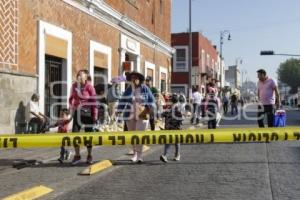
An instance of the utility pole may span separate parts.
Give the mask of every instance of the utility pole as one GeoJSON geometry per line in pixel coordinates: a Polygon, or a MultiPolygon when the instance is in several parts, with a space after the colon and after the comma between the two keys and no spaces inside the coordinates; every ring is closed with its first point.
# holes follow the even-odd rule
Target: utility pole
{"type": "Polygon", "coordinates": [[[191,76],[192,72],[191,73],[192,69],[192,63],[193,65],[192,58],[192,11],[191,0],[189,0],[189,55],[188,62],[189,60],[188,65],[188,77],[189,75],[188,82],[189,80],[188,85],[188,93],[189,101],[191,100],[192,88],[192,80],[191,76]]]}

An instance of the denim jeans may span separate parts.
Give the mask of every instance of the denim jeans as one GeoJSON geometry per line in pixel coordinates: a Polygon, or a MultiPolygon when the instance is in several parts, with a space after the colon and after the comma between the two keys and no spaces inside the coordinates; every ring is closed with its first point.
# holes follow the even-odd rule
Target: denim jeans
{"type": "MultiPolygon", "coordinates": [[[[181,155],[180,154],[180,143],[176,143],[175,146],[175,156],[181,155]]],[[[171,145],[172,144],[165,144],[164,153],[164,155],[167,155],[170,149],[171,145]]]]}
{"type": "Polygon", "coordinates": [[[69,154],[70,153],[69,150],[68,150],[63,146],[61,146],[60,157],[60,159],[64,160],[66,158],[66,154],[69,154]]]}

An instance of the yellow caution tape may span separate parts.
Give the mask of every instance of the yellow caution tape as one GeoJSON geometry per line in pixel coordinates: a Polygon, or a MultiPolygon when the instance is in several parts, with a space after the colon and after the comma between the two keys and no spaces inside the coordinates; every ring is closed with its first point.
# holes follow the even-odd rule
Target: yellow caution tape
{"type": "Polygon", "coordinates": [[[92,145],[122,145],[145,144],[149,145],[152,144],[172,144],[176,143],[191,144],[214,143],[231,143],[254,142],[288,141],[289,140],[300,140],[300,127],[285,127],[281,128],[272,128],[226,129],[214,129],[182,130],[143,131],[114,132],[104,133],[73,133],[63,134],[59,133],[53,134],[39,134],[31,135],[27,134],[21,135],[0,135],[0,148],[17,148],[42,147],[76,146],[77,145],[83,146],[92,145]]]}

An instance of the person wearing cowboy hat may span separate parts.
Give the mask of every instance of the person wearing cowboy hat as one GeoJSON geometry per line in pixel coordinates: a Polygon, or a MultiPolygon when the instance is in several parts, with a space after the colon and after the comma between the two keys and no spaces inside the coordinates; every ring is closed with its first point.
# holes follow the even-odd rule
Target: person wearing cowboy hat
{"type": "MultiPolygon", "coordinates": [[[[133,71],[126,76],[127,81],[131,83],[129,85],[120,99],[118,106],[118,113],[123,113],[123,119],[127,126],[128,131],[138,131],[136,130],[142,131],[146,130],[148,125],[149,119],[149,114],[154,106],[154,97],[150,89],[144,84],[145,78],[141,73],[133,71]]],[[[133,145],[133,152],[134,156],[131,160],[134,162],[142,163],[143,161],[142,155],[143,145],[137,144],[139,145],[133,145]]]]}

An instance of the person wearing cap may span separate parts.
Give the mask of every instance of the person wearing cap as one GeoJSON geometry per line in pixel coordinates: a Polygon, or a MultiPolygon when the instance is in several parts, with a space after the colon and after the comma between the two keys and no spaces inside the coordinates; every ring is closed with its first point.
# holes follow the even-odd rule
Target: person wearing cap
{"type": "MultiPolygon", "coordinates": [[[[117,109],[118,113],[123,113],[123,119],[126,123],[128,131],[143,131],[147,129],[149,119],[149,115],[154,106],[155,102],[154,101],[154,97],[150,89],[144,83],[145,79],[143,75],[137,72],[132,72],[127,75],[127,81],[130,81],[130,84],[120,99],[117,109]]],[[[142,155],[143,145],[139,144],[137,145],[133,145],[133,156],[131,160],[134,162],[142,163],[143,161],[142,155]]]]}
{"type": "MultiPolygon", "coordinates": [[[[157,96],[159,92],[158,89],[153,86],[152,85],[152,77],[147,76],[149,77],[146,78],[145,84],[149,87],[151,91],[153,96],[155,97],[157,96]]],[[[155,113],[151,112],[150,114],[150,118],[149,121],[151,130],[154,131],[155,129],[155,113]]]]}
{"type": "Polygon", "coordinates": [[[274,119],[275,108],[278,109],[280,105],[280,98],[277,86],[274,80],[268,77],[266,71],[263,69],[259,69],[257,72],[258,78],[259,80],[257,84],[258,92],[257,91],[259,103],[258,108],[258,123],[259,127],[264,127],[264,119],[265,115],[267,116],[268,126],[269,127],[273,127],[274,119]]]}

